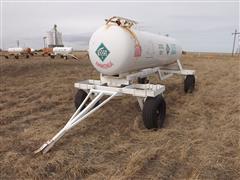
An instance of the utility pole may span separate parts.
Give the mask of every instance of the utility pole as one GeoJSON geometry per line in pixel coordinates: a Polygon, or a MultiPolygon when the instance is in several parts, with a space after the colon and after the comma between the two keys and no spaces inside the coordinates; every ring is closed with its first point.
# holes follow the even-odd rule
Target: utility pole
{"type": "MultiPolygon", "coordinates": [[[[236,28],[234,33],[231,34],[234,35],[233,45],[232,52],[232,57],[234,55],[235,45],[235,43],[237,35],[239,35],[240,33],[239,31],[238,33],[236,28]]],[[[237,40],[239,41],[239,39],[237,40]]],[[[238,43],[239,43],[240,42],[238,42],[238,43]]]]}
{"type": "Polygon", "coordinates": [[[238,46],[236,52],[237,55],[240,56],[240,33],[238,36],[238,46]]]}

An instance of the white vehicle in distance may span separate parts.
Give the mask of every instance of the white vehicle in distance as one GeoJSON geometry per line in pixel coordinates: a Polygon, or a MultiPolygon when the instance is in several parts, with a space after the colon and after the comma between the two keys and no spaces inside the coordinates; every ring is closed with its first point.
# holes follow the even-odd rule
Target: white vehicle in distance
{"type": "Polygon", "coordinates": [[[15,47],[13,48],[8,48],[7,52],[7,56],[6,54],[5,57],[7,60],[10,56],[14,56],[16,58],[14,59],[19,59],[20,56],[22,56],[26,58],[29,58],[31,54],[32,57],[33,55],[34,49],[30,48],[23,48],[19,47],[15,47]]]}
{"type": "Polygon", "coordinates": [[[74,55],[72,54],[73,52],[73,48],[71,47],[54,47],[53,50],[53,52],[50,56],[52,59],[56,57],[56,56],[60,56],[61,58],[68,59],[68,57],[71,57],[75,59],[79,59],[74,55]]]}

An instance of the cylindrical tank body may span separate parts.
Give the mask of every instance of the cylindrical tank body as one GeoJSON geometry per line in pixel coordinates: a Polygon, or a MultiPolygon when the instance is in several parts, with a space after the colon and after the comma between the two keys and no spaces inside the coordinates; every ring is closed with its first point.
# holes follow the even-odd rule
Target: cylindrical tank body
{"type": "Polygon", "coordinates": [[[8,48],[8,52],[15,53],[19,53],[24,51],[24,49],[19,47],[15,47],[17,48],[8,48]]]}
{"type": "Polygon", "coordinates": [[[142,69],[160,66],[170,64],[176,62],[176,60],[180,58],[182,53],[182,49],[176,40],[170,37],[154,34],[133,29],[129,30],[123,27],[115,25],[104,25],[97,30],[92,36],[89,43],[89,55],[91,62],[96,69],[103,74],[108,75],[115,75],[142,69]]]}
{"type": "Polygon", "coordinates": [[[66,55],[72,52],[73,50],[73,48],[71,47],[54,47],[53,49],[53,53],[56,54],[66,55]]]}

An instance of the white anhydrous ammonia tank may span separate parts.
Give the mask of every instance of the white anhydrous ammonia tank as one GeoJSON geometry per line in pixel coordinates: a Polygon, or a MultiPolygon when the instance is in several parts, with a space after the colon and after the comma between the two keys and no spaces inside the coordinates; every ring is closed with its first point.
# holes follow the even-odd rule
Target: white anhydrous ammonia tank
{"type": "Polygon", "coordinates": [[[57,54],[66,55],[72,52],[73,50],[73,48],[71,47],[54,47],[53,50],[54,54],[57,54]]]}
{"type": "Polygon", "coordinates": [[[8,48],[8,52],[14,53],[18,53],[23,52],[23,48],[17,47],[15,48],[8,48]]]}
{"type": "Polygon", "coordinates": [[[120,26],[116,25],[105,25],[99,28],[92,36],[89,43],[89,55],[91,62],[96,69],[103,74],[108,75],[115,75],[119,74],[152,67],[156,67],[173,63],[177,61],[181,57],[182,51],[181,47],[176,40],[170,37],[154,34],[147,32],[140,31],[133,29],[128,29],[120,26]]]}

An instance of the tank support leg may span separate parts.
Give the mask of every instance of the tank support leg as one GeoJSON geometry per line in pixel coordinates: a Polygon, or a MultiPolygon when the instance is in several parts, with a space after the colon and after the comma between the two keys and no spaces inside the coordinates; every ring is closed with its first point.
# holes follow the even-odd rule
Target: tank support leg
{"type": "Polygon", "coordinates": [[[72,116],[65,126],[50,140],[43,144],[40,148],[33,152],[36,153],[34,154],[41,152],[44,154],[48,152],[53,146],[63,135],[80,122],[96,111],[105,104],[118,94],[117,92],[105,91],[103,91],[91,89],[84,101],[82,103],[76,111],[72,116]],[[100,102],[100,104],[95,107],[94,108],[95,104],[105,95],[110,96],[102,102],[100,102]],[[97,94],[91,101],[84,109],[82,109],[86,103],[90,98],[91,94],[92,96],[93,94],[97,94]]]}
{"type": "Polygon", "coordinates": [[[195,71],[194,70],[190,70],[184,69],[183,68],[179,59],[178,59],[175,64],[171,64],[167,66],[163,66],[159,67],[158,72],[158,73],[160,80],[164,80],[170,77],[175,74],[182,75],[185,77],[185,76],[190,75],[194,75],[195,73],[195,71]]]}
{"type": "Polygon", "coordinates": [[[183,69],[181,63],[179,59],[177,59],[177,64],[180,71],[184,70],[183,69]]]}
{"type": "Polygon", "coordinates": [[[138,103],[141,110],[142,112],[144,103],[144,98],[142,97],[137,97],[138,103]]]}

